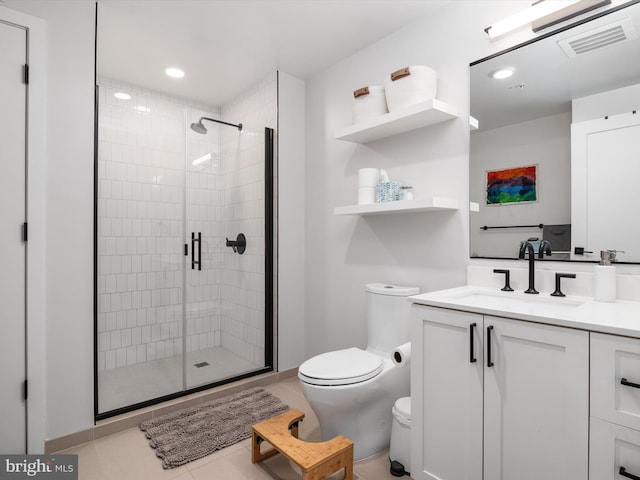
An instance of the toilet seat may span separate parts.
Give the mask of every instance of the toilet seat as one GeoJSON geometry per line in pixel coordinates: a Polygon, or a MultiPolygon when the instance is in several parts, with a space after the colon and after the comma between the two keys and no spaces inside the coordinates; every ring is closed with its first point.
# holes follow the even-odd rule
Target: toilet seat
{"type": "Polygon", "coordinates": [[[311,358],[303,363],[299,368],[298,376],[304,382],[315,385],[330,386],[348,385],[363,382],[377,376],[383,369],[383,361],[381,356],[353,347],[352,348],[324,353],[311,358]]]}

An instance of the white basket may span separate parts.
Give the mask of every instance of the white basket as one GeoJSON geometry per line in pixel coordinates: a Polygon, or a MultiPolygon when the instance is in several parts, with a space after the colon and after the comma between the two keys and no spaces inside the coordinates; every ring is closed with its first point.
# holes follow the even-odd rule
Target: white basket
{"type": "Polygon", "coordinates": [[[391,73],[384,81],[386,100],[389,112],[411,105],[436,98],[437,80],[436,72],[428,66],[409,66],[391,73]]]}
{"type": "Polygon", "coordinates": [[[367,86],[359,89],[353,92],[354,98],[353,104],[354,118],[356,124],[384,114],[388,113],[384,86],[367,86]]]}

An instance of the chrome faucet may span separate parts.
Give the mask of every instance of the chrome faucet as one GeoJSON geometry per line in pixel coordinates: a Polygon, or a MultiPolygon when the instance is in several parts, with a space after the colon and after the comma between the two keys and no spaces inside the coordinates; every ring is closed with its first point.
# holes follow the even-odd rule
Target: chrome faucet
{"type": "Polygon", "coordinates": [[[543,258],[545,254],[548,256],[552,255],[551,246],[550,242],[547,240],[542,240],[539,246],[538,254],[538,258],[543,259],[543,258]]]}
{"type": "Polygon", "coordinates": [[[531,243],[527,241],[520,243],[519,259],[525,259],[525,250],[528,254],[529,268],[529,285],[528,289],[524,291],[524,293],[531,294],[536,294],[540,293],[535,289],[535,251],[531,243]]]}

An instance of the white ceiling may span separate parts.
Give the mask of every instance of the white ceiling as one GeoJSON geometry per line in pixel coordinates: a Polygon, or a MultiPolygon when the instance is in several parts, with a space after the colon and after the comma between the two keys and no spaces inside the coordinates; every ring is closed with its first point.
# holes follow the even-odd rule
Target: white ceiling
{"type": "Polygon", "coordinates": [[[98,0],[98,74],[211,105],[222,105],[271,72],[278,70],[306,79],[413,21],[442,7],[454,0],[147,0],[127,1],[121,0],[98,0]],[[167,66],[179,66],[187,75],[181,80],[172,79],[163,74],[167,66]]]}

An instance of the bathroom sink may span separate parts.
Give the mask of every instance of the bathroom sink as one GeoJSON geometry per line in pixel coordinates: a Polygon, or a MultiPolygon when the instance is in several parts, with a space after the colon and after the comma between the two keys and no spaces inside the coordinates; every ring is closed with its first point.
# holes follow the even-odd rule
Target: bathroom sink
{"type": "Polygon", "coordinates": [[[552,317],[561,316],[585,303],[583,300],[551,297],[547,294],[534,295],[506,292],[498,292],[476,291],[471,290],[448,297],[451,300],[458,304],[499,311],[519,313],[539,316],[552,317]]]}

